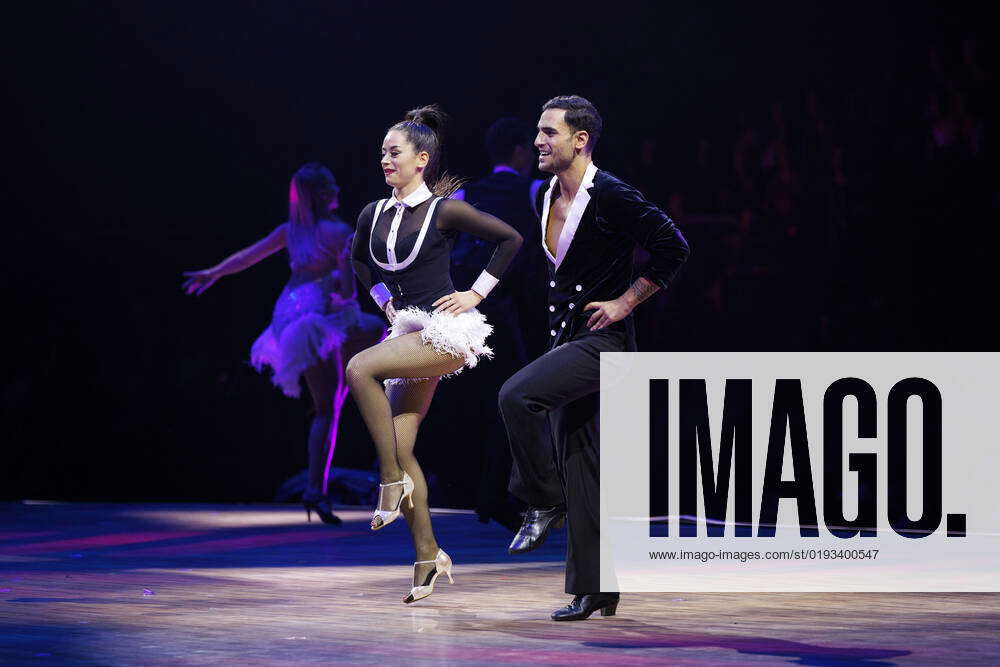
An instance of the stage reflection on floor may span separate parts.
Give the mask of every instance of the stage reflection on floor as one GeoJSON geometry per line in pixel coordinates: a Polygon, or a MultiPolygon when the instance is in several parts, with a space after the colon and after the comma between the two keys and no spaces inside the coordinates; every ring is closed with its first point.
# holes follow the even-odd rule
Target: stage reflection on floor
{"type": "Polygon", "coordinates": [[[624,594],[617,616],[554,624],[547,615],[570,600],[563,592],[564,533],[558,533],[538,551],[516,558],[505,553],[511,536],[497,524],[482,524],[470,513],[435,512],[437,540],[454,558],[454,586],[441,578],[432,596],[409,607],[400,602],[409,589],[413,555],[404,521],[376,533],[368,530],[365,510],[342,510],[343,525],[307,524],[301,508],[286,506],[131,505],[11,503],[0,505],[0,664],[280,664],[300,662],[374,664],[601,664],[632,665],[742,663],[818,665],[948,664],[961,661],[1000,663],[1000,594],[624,594]]]}

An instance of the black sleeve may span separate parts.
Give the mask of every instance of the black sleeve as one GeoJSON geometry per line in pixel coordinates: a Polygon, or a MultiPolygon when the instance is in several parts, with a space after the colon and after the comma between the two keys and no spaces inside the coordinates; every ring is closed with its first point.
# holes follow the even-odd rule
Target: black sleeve
{"type": "Polygon", "coordinates": [[[616,180],[604,188],[600,196],[598,214],[614,229],[626,235],[652,255],[641,276],[665,289],[690,254],[689,245],[675,224],[667,214],[646,200],[638,190],[620,181],[616,180]]]}
{"type": "Polygon", "coordinates": [[[495,278],[499,278],[509,265],[522,244],[523,238],[514,228],[495,217],[481,211],[462,201],[448,199],[441,202],[436,224],[439,230],[453,230],[465,232],[491,242],[498,244],[485,270],[495,278]]]}
{"type": "Polygon", "coordinates": [[[368,248],[375,203],[370,203],[359,215],[352,247],[351,258],[354,272],[366,293],[368,293],[375,282],[374,278],[379,278],[378,274],[373,275],[368,248]]]}

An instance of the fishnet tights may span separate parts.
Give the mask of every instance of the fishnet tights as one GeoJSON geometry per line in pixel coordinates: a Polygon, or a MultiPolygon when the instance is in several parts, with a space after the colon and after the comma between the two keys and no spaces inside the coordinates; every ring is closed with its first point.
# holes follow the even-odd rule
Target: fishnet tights
{"type": "MultiPolygon", "coordinates": [[[[405,501],[401,508],[410,528],[417,554],[416,560],[429,560],[435,557],[438,549],[431,525],[426,481],[413,452],[420,423],[427,412],[437,385],[437,376],[453,372],[462,366],[462,359],[439,353],[421,340],[419,332],[384,341],[355,355],[348,364],[346,375],[348,384],[376,447],[382,483],[398,481],[404,469],[414,481],[413,508],[405,501]],[[384,390],[382,381],[389,378],[425,378],[434,378],[414,383],[395,384],[384,390]]],[[[401,484],[384,489],[381,510],[394,509],[402,491],[401,484]]]]}

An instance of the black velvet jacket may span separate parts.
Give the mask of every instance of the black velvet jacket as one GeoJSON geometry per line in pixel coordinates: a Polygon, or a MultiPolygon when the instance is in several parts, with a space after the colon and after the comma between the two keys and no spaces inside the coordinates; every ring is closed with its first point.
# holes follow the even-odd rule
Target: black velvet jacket
{"type": "MultiPolygon", "coordinates": [[[[640,275],[665,289],[690,253],[689,245],[668,215],[644,199],[641,193],[606,171],[597,169],[588,189],[586,176],[578,194],[587,200],[571,241],[556,266],[549,257],[549,298],[550,350],[562,343],[590,333],[586,324],[593,311],[583,311],[589,302],[614,300],[623,294],[633,282],[633,251],[636,243],[650,253],[651,259],[640,275]]],[[[551,181],[540,188],[536,203],[542,218],[542,238],[543,250],[551,190],[558,190],[558,184],[551,181]]],[[[631,314],[606,328],[627,332],[630,349],[634,349],[634,327],[631,314]]],[[[572,206],[564,227],[569,227],[576,217],[572,206]]]]}

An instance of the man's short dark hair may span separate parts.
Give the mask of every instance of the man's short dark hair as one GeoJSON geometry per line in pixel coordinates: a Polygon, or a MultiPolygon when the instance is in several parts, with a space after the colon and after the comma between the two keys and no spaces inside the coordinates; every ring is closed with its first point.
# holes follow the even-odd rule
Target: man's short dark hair
{"type": "Polygon", "coordinates": [[[512,117],[503,117],[494,122],[486,133],[486,146],[492,165],[508,163],[512,159],[516,146],[522,146],[530,150],[535,131],[529,124],[520,118],[512,117]]]}
{"type": "Polygon", "coordinates": [[[595,106],[585,98],[576,95],[558,96],[551,99],[543,105],[542,110],[555,109],[566,109],[565,121],[573,132],[586,131],[589,136],[587,151],[592,152],[601,134],[603,126],[603,121],[595,106]]]}

